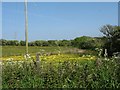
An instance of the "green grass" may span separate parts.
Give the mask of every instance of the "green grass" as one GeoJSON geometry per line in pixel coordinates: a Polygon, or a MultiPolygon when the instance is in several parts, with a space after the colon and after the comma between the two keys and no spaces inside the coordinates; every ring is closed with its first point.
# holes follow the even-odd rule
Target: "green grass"
{"type": "MultiPolygon", "coordinates": [[[[29,46],[28,50],[29,48],[29,54],[34,55],[38,52],[49,53],[53,52],[51,53],[57,53],[62,52],[60,53],[68,52],[73,49],[75,48],[71,47],[51,47],[53,46],[49,47],[41,47],[33,46],[35,47],[29,46]],[[43,48],[45,51],[42,51],[43,48]]],[[[25,46],[2,46],[2,57],[10,56],[23,55],[25,54],[25,46]]]]}

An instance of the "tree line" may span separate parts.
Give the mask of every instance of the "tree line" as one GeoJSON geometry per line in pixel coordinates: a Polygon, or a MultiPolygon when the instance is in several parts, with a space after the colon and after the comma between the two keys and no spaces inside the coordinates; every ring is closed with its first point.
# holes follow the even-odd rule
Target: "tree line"
{"type": "MultiPolygon", "coordinates": [[[[47,40],[49,41],[43,40],[35,40],[37,41],[32,41],[27,44],[30,46],[71,46],[71,40],[47,40]]],[[[14,40],[9,40],[1,39],[0,41],[0,45],[3,46],[25,46],[26,42],[25,44],[25,41],[21,40],[22,41],[14,40]]]]}
{"type": "MultiPolygon", "coordinates": [[[[101,43],[102,41],[100,37],[98,37],[100,38],[96,37],[82,36],[80,37],[78,37],[72,40],[50,40],[44,41],[46,40],[40,40],[32,41],[27,44],[30,46],[72,46],[83,49],[92,49],[97,47],[101,47],[101,43]]],[[[1,39],[0,41],[0,45],[5,46],[25,46],[25,41],[20,40],[22,41],[14,40],[9,40],[1,39]]]]}
{"type": "MultiPolygon", "coordinates": [[[[120,26],[105,25],[101,27],[100,32],[102,32],[104,35],[101,37],[92,37],[86,36],[76,37],[75,39],[71,40],[50,40],[44,41],[46,40],[40,40],[32,41],[27,44],[30,46],[70,46],[75,47],[81,49],[90,49],[95,50],[95,48],[101,48],[103,49],[103,53],[104,53],[104,49],[107,49],[108,53],[108,56],[112,56],[115,52],[120,52],[120,26]]],[[[8,40],[2,39],[0,41],[0,45],[5,46],[25,46],[25,41],[12,40],[8,40]]]]}

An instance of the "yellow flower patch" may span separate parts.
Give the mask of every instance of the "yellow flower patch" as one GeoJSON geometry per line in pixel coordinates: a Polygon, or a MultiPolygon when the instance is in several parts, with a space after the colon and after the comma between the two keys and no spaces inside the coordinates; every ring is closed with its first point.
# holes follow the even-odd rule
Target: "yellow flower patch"
{"type": "MultiPolygon", "coordinates": [[[[71,61],[80,60],[95,60],[96,58],[97,57],[93,56],[88,55],[90,56],[86,55],[87,56],[84,55],[80,57],[80,56],[75,55],[71,54],[73,55],[69,54],[59,54],[61,55],[56,55],[44,56],[40,56],[40,60],[43,60],[51,62],[52,61],[60,61],[60,62],[68,60],[73,60],[71,61]]],[[[0,60],[14,61],[20,61],[18,60],[22,61],[20,60],[25,60],[25,57],[23,56],[11,56],[7,57],[4,57],[0,58],[0,60]]],[[[36,56],[31,56],[30,60],[31,58],[31,60],[36,58],[34,57],[36,56]]]]}

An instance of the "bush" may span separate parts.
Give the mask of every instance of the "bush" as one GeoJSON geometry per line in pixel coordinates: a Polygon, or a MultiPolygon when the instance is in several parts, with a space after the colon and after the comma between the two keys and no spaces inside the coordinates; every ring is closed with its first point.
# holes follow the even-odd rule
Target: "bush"
{"type": "Polygon", "coordinates": [[[23,46],[25,46],[26,42],[25,44],[25,41],[20,41],[20,45],[23,46]]]}
{"type": "Polygon", "coordinates": [[[2,74],[2,81],[3,88],[120,88],[120,62],[118,58],[114,58],[114,57],[110,59],[103,58],[99,58],[100,61],[102,61],[98,63],[95,61],[82,61],[84,62],[78,61],[69,61],[69,60],[62,62],[56,63],[53,61],[54,62],[41,61],[40,66],[36,67],[36,64],[32,62],[28,61],[22,62],[11,62],[13,61],[8,62],[4,62],[2,69],[3,73],[2,74]]]}
{"type": "Polygon", "coordinates": [[[106,25],[102,27],[100,31],[105,35],[106,39],[106,41],[103,47],[103,49],[107,49],[108,53],[108,56],[112,56],[114,54],[112,53],[119,52],[120,52],[120,27],[118,26],[106,25]]]}
{"type": "Polygon", "coordinates": [[[72,41],[72,46],[77,47],[81,49],[90,49],[94,50],[96,48],[100,48],[102,45],[102,40],[100,39],[90,37],[84,36],[76,38],[72,41]]]}

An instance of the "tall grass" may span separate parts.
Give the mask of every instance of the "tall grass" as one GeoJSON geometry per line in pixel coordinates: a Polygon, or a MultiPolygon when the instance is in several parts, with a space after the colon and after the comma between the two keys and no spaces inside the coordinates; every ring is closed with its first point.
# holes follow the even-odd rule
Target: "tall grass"
{"type": "Polygon", "coordinates": [[[3,88],[120,88],[120,59],[118,58],[114,58],[114,57],[110,59],[100,58],[98,59],[100,60],[99,64],[95,61],[75,61],[77,60],[69,61],[69,60],[62,62],[49,62],[42,60],[41,61],[39,65],[37,67],[36,63],[28,61],[20,62],[19,61],[13,62],[11,61],[7,62],[3,62],[2,70],[3,68],[2,78],[3,82],[2,83],[3,88]]]}
{"type": "MultiPolygon", "coordinates": [[[[28,50],[29,48],[29,54],[34,55],[36,55],[36,52],[43,52],[40,50],[44,50],[45,52],[43,53],[49,53],[53,52],[54,53],[58,53],[59,52],[59,48],[60,48],[60,49],[62,53],[75,49],[72,47],[60,47],[58,48],[56,45],[55,47],[53,46],[45,47],[44,45],[43,47],[39,46],[36,46],[32,47],[34,46],[29,46],[28,50]]],[[[2,49],[2,57],[13,56],[21,56],[25,55],[25,46],[2,46],[0,49],[2,49]]]]}

